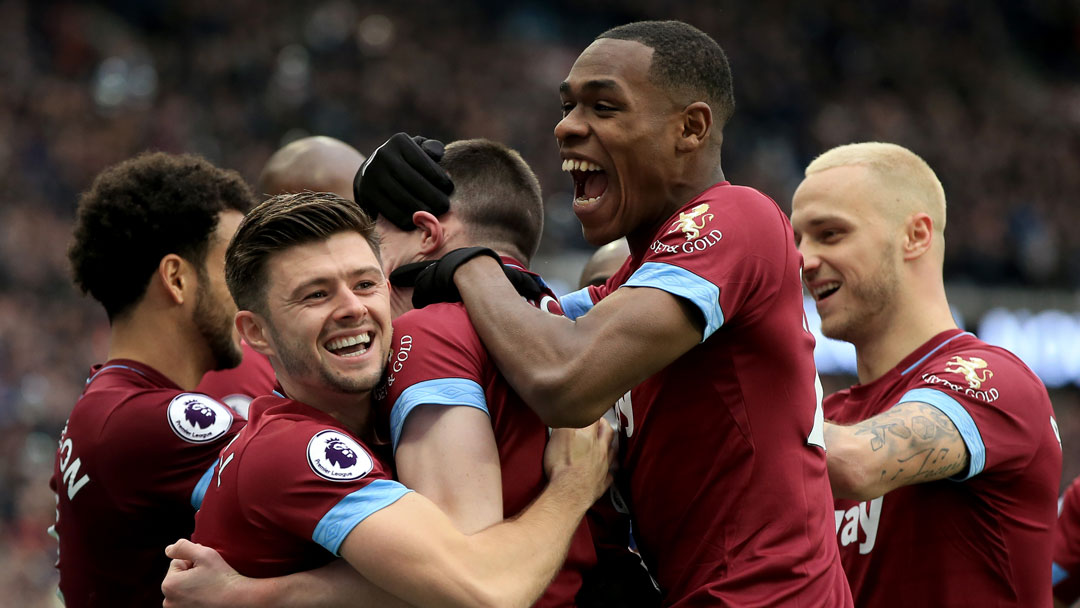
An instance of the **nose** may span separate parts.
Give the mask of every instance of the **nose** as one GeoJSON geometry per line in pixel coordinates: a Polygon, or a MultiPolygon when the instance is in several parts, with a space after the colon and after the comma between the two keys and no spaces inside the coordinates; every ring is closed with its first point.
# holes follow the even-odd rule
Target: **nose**
{"type": "Polygon", "coordinates": [[[340,292],[335,310],[334,319],[341,321],[349,321],[361,319],[366,315],[368,310],[364,298],[350,289],[345,289],[340,292]]]}
{"type": "Polygon", "coordinates": [[[803,258],[803,277],[807,280],[811,280],[819,269],[822,263],[821,258],[813,247],[807,243],[808,239],[803,239],[803,242],[799,245],[798,249],[803,258]]]}
{"type": "Polygon", "coordinates": [[[575,138],[582,138],[586,136],[588,132],[587,124],[582,119],[580,107],[579,105],[566,114],[557,124],[554,131],[556,137],[559,143],[564,143],[568,140],[575,138]]]}

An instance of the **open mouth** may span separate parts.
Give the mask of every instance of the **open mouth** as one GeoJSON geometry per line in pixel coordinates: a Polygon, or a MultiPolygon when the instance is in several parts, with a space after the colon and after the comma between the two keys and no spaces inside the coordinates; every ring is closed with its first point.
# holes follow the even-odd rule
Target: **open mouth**
{"type": "Polygon", "coordinates": [[[607,175],[600,166],[589,161],[574,159],[564,159],[561,170],[571,173],[575,185],[574,200],[575,205],[590,205],[596,203],[606,191],[608,183],[607,175]]]}
{"type": "Polygon", "coordinates": [[[815,301],[820,302],[828,298],[837,292],[841,286],[841,282],[833,281],[815,287],[810,291],[815,301]]]}
{"type": "Polygon", "coordinates": [[[344,357],[354,357],[363,355],[367,352],[372,339],[371,331],[360,335],[342,337],[331,340],[327,342],[323,345],[326,350],[337,356],[344,357]]]}

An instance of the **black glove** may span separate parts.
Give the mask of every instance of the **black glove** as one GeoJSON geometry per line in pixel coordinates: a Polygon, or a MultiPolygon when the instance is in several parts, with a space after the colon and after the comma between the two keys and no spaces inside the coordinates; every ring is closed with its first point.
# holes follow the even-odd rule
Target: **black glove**
{"type": "MultiPolygon", "coordinates": [[[[482,247],[469,247],[453,250],[441,259],[425,261],[403,265],[392,272],[389,278],[391,285],[401,288],[408,287],[414,288],[412,301],[415,308],[421,308],[437,302],[461,302],[461,296],[453,280],[453,276],[459,266],[480,255],[488,255],[502,263],[497,253],[490,249],[482,247]]],[[[530,300],[538,300],[544,294],[543,286],[536,276],[519,269],[502,265],[504,274],[510,281],[518,293],[530,300]]]]}
{"type": "Polygon", "coordinates": [[[363,210],[372,218],[382,215],[400,229],[410,231],[416,228],[411,220],[415,211],[427,211],[438,217],[449,209],[449,196],[453,190],[453,183],[445,171],[437,164],[444,154],[443,144],[439,141],[420,137],[410,137],[404,133],[396,133],[366,159],[355,176],[353,186],[354,198],[363,210]]]}

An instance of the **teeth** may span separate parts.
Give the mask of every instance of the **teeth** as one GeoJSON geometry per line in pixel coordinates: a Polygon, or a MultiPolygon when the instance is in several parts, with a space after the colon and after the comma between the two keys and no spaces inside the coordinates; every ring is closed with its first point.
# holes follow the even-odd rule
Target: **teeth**
{"type": "Polygon", "coordinates": [[[838,288],[842,285],[838,282],[834,281],[816,287],[812,290],[812,294],[815,299],[819,299],[822,294],[838,288]]]}
{"type": "Polygon", "coordinates": [[[368,332],[360,335],[340,338],[334,340],[326,344],[326,348],[332,351],[337,350],[358,344],[367,344],[371,341],[368,332]]]}
{"type": "Polygon", "coordinates": [[[566,172],[573,171],[587,171],[591,172],[602,171],[600,166],[588,161],[573,159],[565,159],[562,164],[562,170],[566,172]]]}
{"type": "Polygon", "coordinates": [[[595,203],[599,200],[599,197],[587,198],[580,197],[575,199],[575,204],[580,205],[589,205],[595,203]]]}

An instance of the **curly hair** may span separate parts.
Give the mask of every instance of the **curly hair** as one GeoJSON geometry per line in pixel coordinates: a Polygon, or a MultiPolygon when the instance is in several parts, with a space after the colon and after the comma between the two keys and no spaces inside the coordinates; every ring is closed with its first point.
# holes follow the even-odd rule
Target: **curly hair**
{"type": "Polygon", "coordinates": [[[380,240],[373,220],[364,213],[357,204],[336,194],[310,191],[294,194],[283,194],[271,197],[252,210],[241,223],[226,252],[225,275],[227,286],[239,309],[266,315],[267,263],[270,257],[289,248],[323,240],[342,232],[357,232],[366,239],[376,257],[381,263],[380,240]]]}
{"type": "Polygon", "coordinates": [[[127,313],[142,299],[151,278],[163,257],[169,254],[179,255],[202,271],[212,235],[217,227],[220,213],[229,209],[245,213],[257,203],[252,191],[237,172],[217,168],[201,157],[154,152],[143,154],[108,168],[99,174],[79,202],[73,239],[68,255],[76,285],[103,305],[110,322],[127,313]]]}
{"type": "Polygon", "coordinates": [[[671,91],[680,92],[706,101],[715,112],[717,124],[724,125],[733,114],[735,107],[731,70],[724,51],[712,38],[700,30],[684,22],[673,21],[645,21],[630,23],[612,28],[599,35],[596,39],[614,39],[640,42],[654,50],[649,76],[653,83],[671,91]]]}

